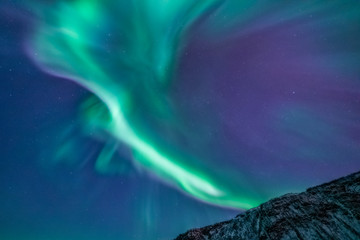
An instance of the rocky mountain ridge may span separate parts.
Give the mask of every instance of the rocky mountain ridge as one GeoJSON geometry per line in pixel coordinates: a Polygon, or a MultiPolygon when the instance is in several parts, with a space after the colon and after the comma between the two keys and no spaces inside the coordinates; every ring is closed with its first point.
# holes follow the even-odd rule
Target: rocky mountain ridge
{"type": "Polygon", "coordinates": [[[335,239],[343,240],[352,239],[360,239],[360,171],[348,176],[314,187],[308,189],[304,192],[297,194],[288,194],[271,200],[255,208],[249,210],[235,217],[234,219],[205,227],[191,230],[178,236],[175,240],[253,240],[258,239],[295,240],[322,239],[326,240],[335,239]]]}

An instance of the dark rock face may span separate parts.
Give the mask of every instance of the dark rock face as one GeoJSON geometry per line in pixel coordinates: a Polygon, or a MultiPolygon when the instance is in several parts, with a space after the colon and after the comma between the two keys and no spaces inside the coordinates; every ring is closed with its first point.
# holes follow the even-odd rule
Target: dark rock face
{"type": "Polygon", "coordinates": [[[315,239],[322,239],[326,240],[337,239],[341,240],[350,239],[360,239],[360,172],[356,173],[322,185],[311,188],[305,192],[298,194],[288,194],[278,198],[273,199],[228,221],[198,229],[193,229],[179,236],[174,240],[251,240],[260,239],[289,240],[298,239],[302,240],[315,239]]]}

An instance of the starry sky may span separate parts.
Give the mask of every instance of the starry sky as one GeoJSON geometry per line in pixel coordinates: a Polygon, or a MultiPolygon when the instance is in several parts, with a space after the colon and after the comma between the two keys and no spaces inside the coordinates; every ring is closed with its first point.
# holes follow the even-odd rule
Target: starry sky
{"type": "Polygon", "coordinates": [[[101,0],[7,1],[0,2],[0,97],[1,101],[0,144],[3,156],[0,164],[0,238],[23,240],[92,239],[111,240],[115,239],[154,240],[172,239],[184,231],[231,218],[274,197],[290,192],[300,192],[307,188],[360,170],[360,1],[300,1],[177,0],[137,0],[127,1],[101,0]]]}

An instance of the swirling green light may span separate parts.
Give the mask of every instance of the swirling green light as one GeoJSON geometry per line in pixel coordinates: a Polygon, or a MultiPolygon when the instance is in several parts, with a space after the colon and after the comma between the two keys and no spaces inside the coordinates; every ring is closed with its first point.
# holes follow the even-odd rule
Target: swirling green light
{"type": "MultiPolygon", "coordinates": [[[[134,81],[144,85],[161,85],[171,80],[171,75],[176,64],[176,55],[188,29],[206,10],[222,2],[217,0],[192,1],[188,0],[145,0],[123,1],[76,0],[71,2],[63,1],[44,9],[41,13],[43,20],[37,29],[32,41],[32,45],[36,53],[35,60],[44,70],[53,74],[68,78],[82,85],[96,95],[107,108],[108,116],[105,121],[100,121],[101,128],[111,135],[117,141],[125,144],[133,150],[135,158],[141,165],[167,181],[179,187],[187,193],[201,200],[218,205],[239,208],[250,208],[260,204],[260,199],[243,195],[237,191],[232,191],[223,186],[220,182],[203,173],[192,168],[175,157],[170,156],[160,149],[144,134],[140,134],[138,129],[129,119],[134,94],[129,87],[134,81]],[[107,29],[110,24],[116,27],[118,34],[123,35],[123,42],[119,44],[118,50],[112,50],[110,55],[112,64],[118,64],[123,77],[119,79],[109,72],[100,57],[94,58],[101,52],[105,51],[103,44],[107,35],[107,29]],[[105,14],[111,10],[119,15],[111,18],[105,14]]],[[[105,147],[96,164],[96,168],[100,171],[105,168],[114,150],[114,144],[105,147]]],[[[148,93],[150,100],[161,110],[161,101],[155,98],[156,93],[148,93]]],[[[90,121],[97,118],[89,116],[90,121]]]]}

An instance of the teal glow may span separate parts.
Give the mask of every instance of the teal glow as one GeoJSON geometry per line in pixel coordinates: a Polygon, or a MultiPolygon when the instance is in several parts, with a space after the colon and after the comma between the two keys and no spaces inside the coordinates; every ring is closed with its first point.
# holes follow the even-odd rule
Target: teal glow
{"type": "Polygon", "coordinates": [[[157,146],[150,137],[143,133],[131,120],[132,113],[136,107],[132,85],[146,88],[144,93],[155,109],[165,116],[170,114],[157,92],[152,92],[152,88],[166,87],[176,66],[177,56],[185,39],[186,33],[191,26],[204,12],[222,2],[217,0],[199,1],[188,1],[140,0],[121,3],[114,1],[78,0],[71,2],[60,2],[50,9],[45,9],[44,16],[45,21],[41,22],[34,34],[31,43],[36,54],[35,59],[41,68],[52,74],[70,79],[85,87],[98,97],[106,107],[107,111],[100,114],[90,109],[85,109],[86,118],[94,125],[111,135],[113,139],[105,147],[98,159],[95,166],[98,171],[104,173],[108,171],[110,161],[117,146],[114,142],[122,143],[132,149],[136,162],[162,179],[176,186],[197,199],[216,205],[238,208],[250,208],[258,205],[263,200],[234,189],[225,188],[226,183],[212,177],[206,173],[189,165],[181,156],[173,156],[157,146]],[[102,62],[99,51],[104,51],[104,40],[113,34],[123,36],[119,46],[107,56],[113,64],[119,65],[117,71],[123,73],[123,79],[115,78],[111,71],[108,71],[102,62]],[[107,32],[109,26],[115,28],[117,32],[107,32]],[[114,11],[110,18],[107,14],[109,10],[114,11]]]}

